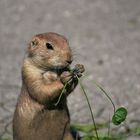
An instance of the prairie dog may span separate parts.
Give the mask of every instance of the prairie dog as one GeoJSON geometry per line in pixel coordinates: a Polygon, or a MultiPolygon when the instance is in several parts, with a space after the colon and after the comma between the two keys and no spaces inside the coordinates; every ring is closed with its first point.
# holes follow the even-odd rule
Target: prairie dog
{"type": "MultiPolygon", "coordinates": [[[[73,140],[69,127],[70,123],[70,117],[67,105],[67,97],[74,89],[77,86],[78,82],[76,78],[72,78],[72,74],[70,71],[70,65],[72,62],[72,53],[67,40],[64,36],[54,33],[51,32],[35,35],[29,45],[27,52],[27,56],[24,60],[22,70],[22,84],[21,93],[18,99],[14,115],[13,124],[13,139],[16,140],[73,140]],[[65,91],[59,103],[55,105],[62,91],[64,86],[71,78],[71,81],[66,87],[65,91]]],[[[79,70],[81,74],[84,70],[83,65],[79,64],[76,66],[79,70]]]]}

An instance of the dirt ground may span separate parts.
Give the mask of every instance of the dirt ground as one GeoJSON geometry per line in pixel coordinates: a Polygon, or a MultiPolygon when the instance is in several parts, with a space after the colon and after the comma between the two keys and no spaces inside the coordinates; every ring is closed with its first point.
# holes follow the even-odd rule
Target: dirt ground
{"type": "MultiPolygon", "coordinates": [[[[20,92],[21,82],[21,68],[26,49],[30,40],[34,34],[50,31],[65,35],[69,40],[70,45],[73,50],[74,59],[74,63],[81,63],[85,65],[86,71],[85,76],[82,81],[88,93],[94,114],[96,115],[97,120],[104,120],[113,112],[112,107],[106,98],[99,91],[94,84],[94,81],[98,82],[107,90],[117,106],[125,106],[128,110],[129,113],[128,118],[128,123],[132,120],[140,120],[140,110],[139,108],[140,104],[140,0],[21,0],[23,1],[15,0],[1,0],[0,3],[0,135],[4,133],[5,136],[12,136],[11,122],[17,98],[20,92]]],[[[69,96],[68,100],[71,117],[72,122],[86,123],[90,123],[91,119],[87,103],[79,87],[69,96]]],[[[132,137],[128,140],[134,140],[135,138],[132,137]]]]}

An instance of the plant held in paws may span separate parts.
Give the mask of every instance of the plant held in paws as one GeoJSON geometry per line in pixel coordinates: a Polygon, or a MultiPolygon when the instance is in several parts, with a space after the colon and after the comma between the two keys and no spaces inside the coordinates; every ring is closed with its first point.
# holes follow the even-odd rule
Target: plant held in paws
{"type": "MultiPolygon", "coordinates": [[[[95,136],[90,134],[91,135],[86,135],[85,140],[96,140],[94,139],[101,140],[112,140],[110,139],[109,138],[109,133],[107,138],[106,136],[102,138],[99,137],[99,136],[95,120],[92,110],[87,94],[84,87],[81,82],[79,78],[80,76],[81,78],[81,73],[82,73],[79,68],[79,67],[74,66],[76,67],[71,70],[70,69],[72,76],[72,78],[66,83],[56,104],[54,105],[57,105],[59,103],[62,96],[65,90],[65,89],[70,82],[74,79],[77,79],[80,85],[81,89],[83,92],[87,101],[88,105],[91,115],[92,120],[93,122],[93,126],[89,125],[82,126],[78,125],[73,125],[72,128],[76,128],[76,129],[81,131],[84,132],[88,132],[92,130],[96,131],[95,132],[95,136]]],[[[123,107],[120,107],[116,109],[115,105],[111,98],[108,94],[100,85],[95,82],[94,82],[97,88],[99,88],[103,93],[109,100],[111,103],[113,107],[113,111],[114,111],[112,118],[112,123],[115,125],[119,125],[123,122],[124,122],[127,116],[127,109],[123,107]]]]}

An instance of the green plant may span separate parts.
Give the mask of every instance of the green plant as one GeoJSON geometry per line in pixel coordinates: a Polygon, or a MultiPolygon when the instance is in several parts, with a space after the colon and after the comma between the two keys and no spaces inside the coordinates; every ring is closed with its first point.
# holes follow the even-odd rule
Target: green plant
{"type": "MultiPolygon", "coordinates": [[[[123,139],[123,135],[121,134],[122,135],[117,134],[119,135],[114,135],[110,134],[110,128],[109,130],[110,124],[110,122],[106,123],[103,125],[102,126],[102,127],[107,126],[105,127],[109,126],[108,129],[108,134],[106,135],[100,134],[98,133],[99,125],[96,124],[95,120],[90,103],[86,92],[84,87],[81,82],[78,76],[79,75],[75,72],[73,76],[76,78],[77,78],[78,81],[82,91],[84,93],[86,100],[88,104],[89,110],[90,110],[91,116],[93,122],[92,126],[91,124],[89,125],[81,125],[77,124],[76,126],[76,124],[71,126],[72,129],[75,129],[84,133],[83,140],[119,140],[123,139]]],[[[100,85],[95,82],[94,82],[97,87],[104,93],[111,103],[113,107],[114,113],[112,116],[112,123],[115,125],[119,125],[123,122],[124,122],[127,116],[127,109],[123,108],[125,107],[119,107],[117,110],[114,103],[108,94],[100,85]]],[[[68,81],[65,85],[58,100],[55,105],[57,105],[60,101],[63,94],[67,85],[70,82],[68,81]]],[[[74,71],[76,70],[71,70],[74,71]]],[[[76,72],[78,73],[78,71],[76,72]]]]}
{"type": "MultiPolygon", "coordinates": [[[[123,107],[121,107],[116,110],[116,109],[115,105],[110,97],[104,89],[96,83],[95,84],[107,97],[110,101],[113,106],[114,112],[112,119],[112,121],[114,125],[118,125],[125,121],[127,114],[127,110],[123,107]]],[[[88,98],[85,90],[79,78],[78,79],[78,75],[77,78],[79,82],[81,88],[86,98],[91,114],[93,122],[93,123],[95,130],[96,138],[95,137],[94,135],[88,135],[86,136],[86,140],[90,139],[93,140],[95,139],[96,140],[96,139],[98,140],[109,140],[113,138],[110,137],[110,133],[109,131],[107,136],[99,137],[98,133],[97,128],[93,114],[88,98]]],[[[115,140],[115,137],[114,138],[115,140]]]]}
{"type": "Polygon", "coordinates": [[[7,138],[1,138],[0,136],[0,140],[10,140],[7,138]]]}

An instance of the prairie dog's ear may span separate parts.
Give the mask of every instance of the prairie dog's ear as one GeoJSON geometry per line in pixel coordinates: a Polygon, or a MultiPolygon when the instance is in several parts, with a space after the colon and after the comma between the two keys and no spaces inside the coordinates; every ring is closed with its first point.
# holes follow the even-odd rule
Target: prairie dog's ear
{"type": "Polygon", "coordinates": [[[39,42],[37,38],[34,38],[31,42],[29,46],[29,49],[33,49],[37,47],[35,46],[38,46],[39,42]]]}
{"type": "Polygon", "coordinates": [[[36,49],[37,49],[39,44],[39,40],[36,38],[32,39],[33,40],[29,43],[28,52],[29,56],[33,56],[33,54],[34,54],[36,49]]]}

